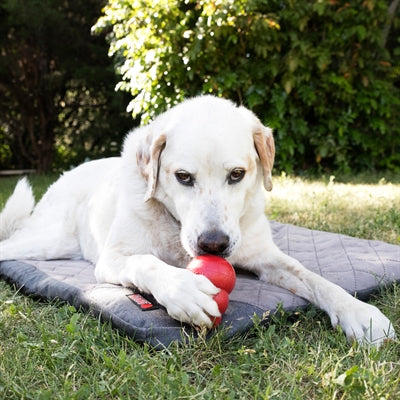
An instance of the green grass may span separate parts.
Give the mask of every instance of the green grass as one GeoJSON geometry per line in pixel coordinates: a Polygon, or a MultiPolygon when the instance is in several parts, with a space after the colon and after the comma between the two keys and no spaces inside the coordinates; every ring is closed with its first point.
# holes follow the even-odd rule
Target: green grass
{"type": "MultiPolygon", "coordinates": [[[[185,346],[174,345],[157,352],[147,345],[139,344],[87,314],[59,302],[42,302],[19,293],[5,282],[0,281],[0,398],[11,399],[252,399],[400,399],[400,342],[395,340],[380,350],[365,348],[347,342],[341,332],[332,329],[326,315],[313,307],[291,315],[282,311],[273,317],[272,323],[266,327],[258,323],[248,334],[226,341],[221,333],[206,342],[203,338],[192,340],[185,346]]],[[[275,178],[275,188],[267,197],[267,212],[270,217],[280,221],[400,244],[400,180],[394,176],[383,181],[379,175],[365,177],[344,177],[339,184],[329,177],[318,179],[301,179],[282,176],[275,178]]],[[[382,309],[392,320],[396,329],[400,333],[400,284],[384,290],[370,301],[382,309]]],[[[32,177],[36,196],[39,197],[56,176],[32,177]]],[[[11,192],[16,179],[0,179],[0,208],[11,192]]]]}
{"type": "Polygon", "coordinates": [[[270,218],[285,222],[320,230],[336,232],[363,238],[380,240],[395,244],[400,244],[400,176],[389,181],[385,177],[371,176],[362,178],[358,176],[354,180],[360,183],[349,183],[337,182],[334,176],[317,180],[307,180],[296,178],[289,178],[283,175],[274,179],[274,189],[267,197],[266,211],[270,218]]]}

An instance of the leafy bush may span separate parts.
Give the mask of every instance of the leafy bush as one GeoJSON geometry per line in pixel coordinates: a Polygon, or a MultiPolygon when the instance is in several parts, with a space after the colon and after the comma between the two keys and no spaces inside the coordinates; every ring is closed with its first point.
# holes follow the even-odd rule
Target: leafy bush
{"type": "Polygon", "coordinates": [[[400,171],[400,64],[400,23],[398,1],[394,0],[389,14],[387,0],[342,1],[338,0],[265,1],[261,0],[130,0],[110,0],[94,29],[98,32],[107,30],[111,53],[115,58],[117,70],[122,76],[117,89],[130,92],[133,98],[129,108],[134,116],[141,115],[144,122],[186,97],[206,93],[212,93],[244,104],[250,108],[267,124],[273,127],[276,133],[278,168],[288,171],[310,168],[317,169],[352,169],[385,168],[400,171]]]}

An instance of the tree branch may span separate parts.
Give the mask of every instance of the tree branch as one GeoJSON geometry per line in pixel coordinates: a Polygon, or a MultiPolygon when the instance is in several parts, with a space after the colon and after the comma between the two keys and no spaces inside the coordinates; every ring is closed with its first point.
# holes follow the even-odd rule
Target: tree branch
{"type": "Polygon", "coordinates": [[[395,14],[396,10],[400,3],[400,0],[393,0],[388,9],[388,19],[386,24],[384,27],[382,35],[382,47],[386,47],[387,40],[390,32],[391,27],[395,14]]]}

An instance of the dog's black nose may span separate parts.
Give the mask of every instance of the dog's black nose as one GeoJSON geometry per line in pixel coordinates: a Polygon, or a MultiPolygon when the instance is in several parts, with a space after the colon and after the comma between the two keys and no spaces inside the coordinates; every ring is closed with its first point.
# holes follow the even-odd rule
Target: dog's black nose
{"type": "Polygon", "coordinates": [[[228,248],[230,243],[230,239],[228,235],[221,231],[215,230],[211,230],[202,233],[198,238],[197,243],[198,247],[203,251],[208,254],[212,254],[217,255],[223,254],[228,248]]]}

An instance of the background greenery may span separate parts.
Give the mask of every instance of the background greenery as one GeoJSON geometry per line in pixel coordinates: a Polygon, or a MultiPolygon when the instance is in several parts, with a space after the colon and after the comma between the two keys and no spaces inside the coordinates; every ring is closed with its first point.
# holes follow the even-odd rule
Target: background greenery
{"type": "MultiPolygon", "coordinates": [[[[139,344],[89,315],[59,302],[41,302],[18,292],[4,281],[0,282],[0,398],[10,400],[32,399],[36,400],[165,399],[302,400],[306,399],[339,400],[396,400],[400,398],[400,343],[398,339],[379,350],[359,347],[346,341],[342,332],[333,330],[327,316],[313,307],[291,314],[281,311],[273,317],[270,325],[264,327],[258,324],[246,334],[226,341],[220,333],[210,340],[192,340],[185,346],[172,345],[164,350],[156,351],[146,345],[139,344]]],[[[267,215],[282,222],[295,223],[315,229],[325,229],[357,236],[400,244],[400,176],[385,173],[385,175],[370,174],[334,178],[329,176],[311,180],[281,176],[274,178],[274,190],[268,194],[267,215]]],[[[388,289],[384,289],[370,302],[378,306],[392,321],[396,330],[400,332],[400,286],[396,285],[388,289]]],[[[37,199],[57,176],[37,175],[31,178],[37,199]]],[[[0,191],[0,210],[13,188],[17,179],[1,180],[0,191]]]]}
{"type": "Polygon", "coordinates": [[[144,122],[186,97],[210,92],[244,104],[275,129],[278,171],[336,171],[384,169],[400,172],[400,0],[267,0],[109,0],[103,9],[104,0],[73,1],[69,0],[0,0],[0,169],[35,167],[39,170],[63,169],[87,159],[117,154],[125,132],[140,120],[144,122]],[[98,36],[89,34],[93,24],[98,36]],[[129,102],[128,112],[137,119],[133,121],[125,109],[129,102]],[[103,40],[106,34],[109,45],[103,40]],[[114,67],[120,75],[116,78],[114,67]]]}
{"type": "Polygon", "coordinates": [[[117,88],[131,93],[133,99],[128,107],[134,115],[141,115],[144,121],[186,97],[204,93],[210,93],[229,98],[250,108],[267,124],[273,127],[276,133],[278,170],[331,169],[341,170],[383,168],[400,171],[400,16],[399,1],[373,0],[314,0],[292,1],[270,0],[188,0],[184,2],[176,0],[153,1],[149,0],[109,0],[102,17],[95,26],[96,32],[112,29],[107,36],[121,79],[117,88]]]}
{"type": "Polygon", "coordinates": [[[81,162],[87,157],[94,158],[118,154],[122,137],[132,125],[132,119],[126,112],[127,94],[115,93],[114,88],[117,81],[114,73],[112,60],[107,57],[107,46],[103,37],[95,37],[90,34],[91,27],[99,16],[103,0],[72,1],[46,0],[0,0],[0,169],[23,168],[34,168],[40,171],[68,168],[81,162]]]}

